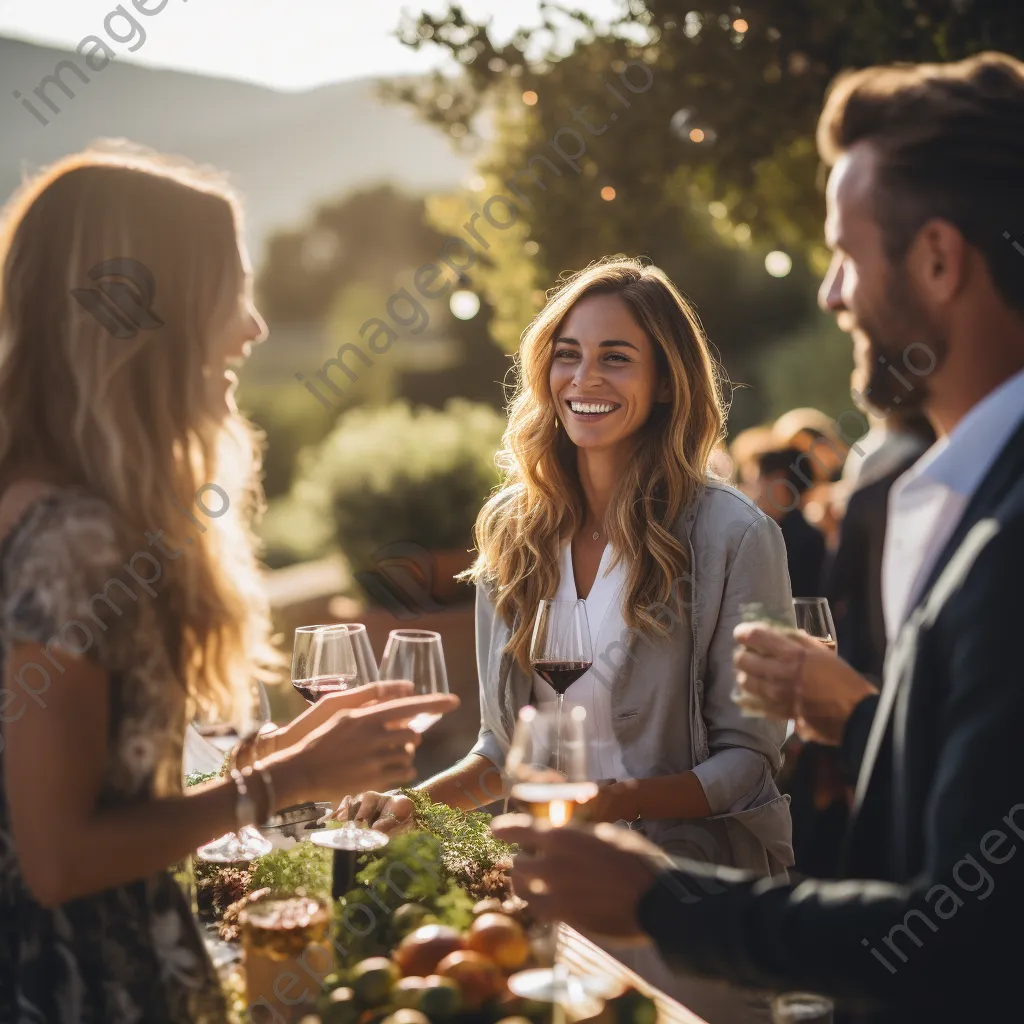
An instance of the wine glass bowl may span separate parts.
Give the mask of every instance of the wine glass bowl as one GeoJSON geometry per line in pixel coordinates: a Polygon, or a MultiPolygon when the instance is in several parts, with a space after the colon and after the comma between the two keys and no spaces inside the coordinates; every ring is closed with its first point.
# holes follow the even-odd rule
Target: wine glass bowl
{"type": "Polygon", "coordinates": [[[314,704],[326,694],[340,692],[358,683],[359,669],[351,632],[346,624],[305,626],[296,629],[293,648],[291,678],[294,689],[310,704],[314,704]]]}
{"type": "Polygon", "coordinates": [[[818,640],[824,646],[834,653],[837,649],[836,632],[828,601],[823,597],[812,597],[810,598],[794,598],[793,602],[797,628],[818,640]]]}
{"type": "MultiPolygon", "coordinates": [[[[410,629],[397,629],[390,632],[379,670],[381,679],[403,679],[413,682],[413,694],[433,694],[449,692],[445,661],[440,634],[434,631],[410,629]]],[[[414,716],[407,724],[413,732],[423,733],[440,719],[442,715],[435,713],[421,713],[414,716]]]]}

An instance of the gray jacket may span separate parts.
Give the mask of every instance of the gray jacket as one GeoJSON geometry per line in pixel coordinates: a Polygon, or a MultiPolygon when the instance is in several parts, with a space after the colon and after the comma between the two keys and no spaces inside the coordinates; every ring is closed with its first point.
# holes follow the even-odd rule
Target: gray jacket
{"type": "MultiPolygon", "coordinates": [[[[690,571],[673,582],[671,605],[660,603],[649,610],[671,630],[668,636],[651,642],[632,629],[604,651],[595,651],[594,672],[611,690],[613,727],[629,777],[642,778],[675,774],[692,769],[699,777],[714,815],[707,819],[642,821],[642,832],[669,853],[753,871],[760,875],[784,875],[793,862],[788,798],[780,795],[773,779],[781,764],[784,724],[745,716],[729,697],[734,684],[732,633],[743,603],[762,602],[775,617],[794,623],[785,545],[778,526],[737,490],[710,480],[701,495],[677,522],[674,533],[689,549],[690,571]]],[[[487,587],[478,586],[476,610],[477,663],[480,682],[481,730],[474,751],[502,767],[520,707],[528,703],[532,680],[505,651],[510,629],[496,615],[487,587]]]]}

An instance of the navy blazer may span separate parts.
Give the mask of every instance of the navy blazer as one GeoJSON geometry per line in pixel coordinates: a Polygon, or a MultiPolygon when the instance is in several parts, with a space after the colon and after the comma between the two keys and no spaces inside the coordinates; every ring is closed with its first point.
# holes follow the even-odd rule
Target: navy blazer
{"type": "Polygon", "coordinates": [[[842,750],[844,760],[859,771],[857,794],[846,846],[844,881],[777,884],[685,861],[664,874],[640,902],[640,920],[670,963],[681,968],[776,990],[805,989],[831,995],[858,1020],[877,1022],[1015,1020],[1024,1017],[1017,982],[1024,952],[1024,650],[1024,428],[1021,424],[974,495],[887,659],[882,693],[862,702],[847,725],[842,750]]]}

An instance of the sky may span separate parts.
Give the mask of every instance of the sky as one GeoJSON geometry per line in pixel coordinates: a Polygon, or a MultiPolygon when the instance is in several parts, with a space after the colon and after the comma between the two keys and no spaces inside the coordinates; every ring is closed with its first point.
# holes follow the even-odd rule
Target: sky
{"type": "MultiPolygon", "coordinates": [[[[137,7],[155,12],[146,17],[127,0],[45,0],[0,0],[0,35],[72,49],[87,35],[99,35],[120,58],[146,65],[237,78],[280,89],[301,89],[364,76],[420,72],[445,62],[441,49],[431,46],[414,53],[392,37],[403,10],[443,13],[447,4],[431,0],[416,5],[400,0],[165,0],[133,0],[137,7]],[[146,40],[132,53],[112,36],[138,43],[140,36],[120,15],[112,19],[109,33],[104,23],[120,5],[142,25],[146,40]]],[[[469,16],[493,17],[499,39],[508,39],[518,27],[538,22],[538,0],[461,0],[469,16]]],[[[572,5],[603,21],[621,9],[621,0],[576,0],[572,5]]]]}

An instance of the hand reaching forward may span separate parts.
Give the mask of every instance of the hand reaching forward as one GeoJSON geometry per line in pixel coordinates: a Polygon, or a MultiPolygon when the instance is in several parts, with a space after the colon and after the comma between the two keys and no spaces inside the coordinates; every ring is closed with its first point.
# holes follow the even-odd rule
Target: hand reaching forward
{"type": "Polygon", "coordinates": [[[536,822],[527,815],[515,814],[495,818],[491,828],[501,840],[519,845],[522,851],[516,855],[511,874],[515,891],[529,902],[531,911],[543,920],[561,920],[582,931],[610,937],[642,939],[643,934],[637,919],[637,907],[641,897],[653,884],[666,855],[637,833],[604,822],[592,828],[552,828],[536,822]]]}
{"type": "Polygon", "coordinates": [[[460,698],[451,694],[429,694],[402,697],[348,710],[337,710],[328,720],[311,731],[300,743],[299,757],[307,799],[334,801],[343,795],[357,793],[372,788],[386,788],[407,783],[415,778],[413,755],[422,737],[408,728],[407,724],[417,713],[443,714],[458,707],[460,698]]]}
{"type": "Polygon", "coordinates": [[[784,720],[795,719],[797,734],[804,740],[835,746],[840,744],[846,722],[855,707],[863,698],[876,692],[876,688],[820,642],[802,632],[777,629],[760,621],[736,625],[734,636],[738,644],[733,659],[737,672],[737,683],[742,690],[760,699],[766,706],[768,716],[784,720]]]}

